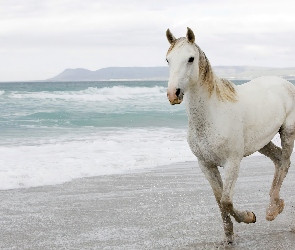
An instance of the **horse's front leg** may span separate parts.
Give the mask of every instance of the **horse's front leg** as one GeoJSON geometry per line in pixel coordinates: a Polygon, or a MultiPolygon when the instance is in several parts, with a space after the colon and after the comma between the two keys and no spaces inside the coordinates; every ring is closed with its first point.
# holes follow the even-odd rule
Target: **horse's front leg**
{"type": "Polygon", "coordinates": [[[232,161],[227,161],[227,162],[224,167],[225,167],[225,175],[224,186],[221,201],[221,205],[223,208],[225,210],[233,216],[237,222],[251,223],[255,223],[256,221],[256,217],[254,213],[253,212],[245,211],[240,211],[234,208],[233,203],[233,197],[235,184],[238,176],[240,164],[240,160],[230,160],[232,161]]]}
{"type": "Polygon", "coordinates": [[[209,182],[213,190],[214,195],[220,209],[221,213],[221,215],[224,227],[225,237],[225,242],[228,243],[232,243],[233,241],[233,224],[230,217],[229,213],[222,207],[220,201],[222,196],[223,184],[221,176],[217,166],[211,165],[199,160],[199,165],[202,171],[209,182]]]}

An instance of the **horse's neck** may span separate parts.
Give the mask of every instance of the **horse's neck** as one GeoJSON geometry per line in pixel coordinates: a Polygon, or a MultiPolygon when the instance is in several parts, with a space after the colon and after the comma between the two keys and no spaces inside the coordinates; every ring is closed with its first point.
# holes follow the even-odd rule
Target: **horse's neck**
{"type": "Polygon", "coordinates": [[[213,75],[212,80],[213,87],[212,88],[212,92],[210,93],[207,88],[206,83],[200,81],[195,83],[191,84],[186,94],[186,103],[188,118],[190,124],[196,124],[193,126],[203,126],[204,123],[208,123],[214,119],[218,116],[219,108],[224,101],[223,93],[219,92],[225,90],[223,89],[228,87],[223,85],[225,84],[223,79],[219,78],[215,75],[213,75]]]}
{"type": "Polygon", "coordinates": [[[205,121],[210,119],[211,113],[210,108],[212,100],[211,99],[202,86],[197,86],[193,85],[195,86],[191,86],[185,96],[186,98],[185,102],[186,104],[188,119],[190,124],[196,123],[200,124],[200,122],[205,122],[205,121]]]}

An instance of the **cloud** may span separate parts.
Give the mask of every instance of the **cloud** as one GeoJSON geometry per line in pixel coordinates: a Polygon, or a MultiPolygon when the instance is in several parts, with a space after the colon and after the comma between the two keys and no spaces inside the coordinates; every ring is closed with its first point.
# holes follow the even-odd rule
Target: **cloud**
{"type": "Polygon", "coordinates": [[[194,30],[197,42],[206,53],[213,65],[239,65],[282,66],[294,66],[295,36],[295,16],[293,12],[293,2],[288,0],[276,1],[253,0],[243,1],[238,0],[178,1],[172,0],[154,1],[138,1],[132,0],[124,1],[110,0],[106,1],[84,0],[29,0],[25,1],[17,0],[2,0],[0,11],[0,80],[43,79],[53,76],[66,68],[82,67],[95,70],[102,67],[115,66],[150,66],[165,65],[165,56],[168,45],[165,35],[166,28],[170,28],[176,37],[184,36],[188,25],[194,30]]]}

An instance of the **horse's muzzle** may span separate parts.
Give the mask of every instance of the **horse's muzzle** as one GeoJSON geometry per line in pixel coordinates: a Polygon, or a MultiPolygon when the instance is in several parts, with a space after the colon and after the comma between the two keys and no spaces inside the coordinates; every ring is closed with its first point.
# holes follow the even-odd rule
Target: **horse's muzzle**
{"type": "Polygon", "coordinates": [[[182,102],[183,98],[183,93],[181,89],[177,88],[171,91],[167,90],[167,96],[169,101],[171,105],[178,104],[180,104],[182,102]]]}
{"type": "Polygon", "coordinates": [[[172,100],[174,101],[169,100],[171,105],[179,104],[183,101],[181,100],[177,98],[177,99],[172,100]]]}

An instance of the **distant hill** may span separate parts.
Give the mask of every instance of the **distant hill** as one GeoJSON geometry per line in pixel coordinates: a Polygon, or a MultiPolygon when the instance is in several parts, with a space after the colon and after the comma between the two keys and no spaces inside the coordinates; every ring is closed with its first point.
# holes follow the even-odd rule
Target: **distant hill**
{"type": "MultiPolygon", "coordinates": [[[[114,80],[167,80],[169,75],[168,67],[108,67],[93,71],[81,68],[73,69],[67,69],[58,75],[52,78],[45,80],[48,81],[91,81],[114,80]]],[[[280,68],[262,67],[240,66],[215,66],[213,68],[215,73],[219,76],[224,78],[233,79],[252,79],[259,76],[270,75],[275,75],[280,76],[287,79],[295,79],[295,68],[280,68]]]]}
{"type": "Polygon", "coordinates": [[[58,75],[52,78],[48,79],[48,81],[89,81],[112,80],[122,80],[126,79],[131,80],[164,80],[168,79],[168,67],[110,67],[108,68],[104,68],[94,71],[89,70],[80,68],[76,69],[67,69],[58,75]]]}

